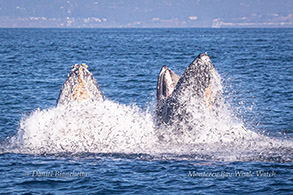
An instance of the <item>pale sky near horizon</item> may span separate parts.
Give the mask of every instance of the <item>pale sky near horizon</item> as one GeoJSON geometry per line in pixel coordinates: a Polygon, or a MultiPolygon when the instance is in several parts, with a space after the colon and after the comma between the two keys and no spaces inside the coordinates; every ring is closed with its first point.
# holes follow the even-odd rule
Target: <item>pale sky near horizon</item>
{"type": "Polygon", "coordinates": [[[95,28],[102,27],[198,27],[213,27],[217,28],[222,27],[293,27],[293,0],[196,0],[106,0],[6,0],[0,0],[0,27],[74,27],[78,28],[83,27],[91,27],[95,28]]]}

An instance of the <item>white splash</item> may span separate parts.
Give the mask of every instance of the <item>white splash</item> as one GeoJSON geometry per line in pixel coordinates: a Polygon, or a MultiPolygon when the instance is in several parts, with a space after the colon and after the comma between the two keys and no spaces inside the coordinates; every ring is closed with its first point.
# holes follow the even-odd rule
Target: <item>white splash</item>
{"type": "MultiPolygon", "coordinates": [[[[221,100],[217,106],[210,108],[202,101],[187,95],[189,103],[186,107],[187,111],[191,116],[187,117],[189,121],[183,120],[176,123],[182,128],[176,129],[171,127],[164,129],[157,129],[153,117],[153,113],[148,111],[143,111],[134,105],[130,106],[123,105],[108,100],[96,102],[74,102],[56,107],[46,110],[37,109],[28,116],[22,118],[18,133],[10,140],[10,144],[4,152],[28,153],[32,154],[57,153],[67,152],[72,153],[117,153],[136,154],[140,153],[149,154],[157,157],[206,160],[245,161],[264,161],[293,162],[293,141],[288,139],[282,140],[272,138],[261,135],[245,128],[243,122],[234,117],[233,112],[228,104],[221,100]]],[[[221,90],[220,78],[217,78],[214,90],[221,90]]]]}
{"type": "Polygon", "coordinates": [[[63,106],[59,106],[48,110],[35,110],[32,114],[21,121],[20,128],[17,136],[13,138],[13,142],[22,147],[21,149],[23,152],[36,153],[47,153],[70,152],[76,153],[81,152],[104,153],[112,152],[123,153],[136,153],[148,151],[157,139],[153,133],[153,128],[152,117],[148,112],[143,112],[138,108],[134,106],[130,107],[106,100],[102,102],[75,102],[63,106]]]}

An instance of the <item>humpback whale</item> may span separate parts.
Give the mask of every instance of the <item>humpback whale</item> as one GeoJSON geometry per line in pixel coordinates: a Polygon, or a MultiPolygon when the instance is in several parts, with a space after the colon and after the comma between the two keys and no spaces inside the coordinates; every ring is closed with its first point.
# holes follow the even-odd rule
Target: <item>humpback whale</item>
{"type": "Polygon", "coordinates": [[[73,67],[62,87],[60,91],[58,100],[57,101],[57,106],[67,104],[74,101],[80,102],[81,101],[92,101],[90,102],[98,101],[102,101],[104,100],[104,96],[97,82],[90,71],[87,68],[89,67],[84,63],[80,65],[76,63],[73,67]]]}
{"type": "Polygon", "coordinates": [[[218,104],[222,100],[221,96],[222,92],[218,74],[207,53],[202,53],[197,56],[184,72],[181,77],[177,75],[169,68],[165,65],[162,67],[158,77],[157,88],[157,109],[156,111],[158,127],[166,127],[175,126],[176,129],[180,128],[179,123],[189,124],[193,119],[191,113],[192,106],[198,110],[203,109],[213,110],[218,104]]]}
{"type": "MultiPolygon", "coordinates": [[[[157,100],[156,119],[158,128],[165,127],[173,127],[176,129],[181,129],[182,124],[188,124],[189,128],[193,128],[194,124],[200,124],[200,121],[194,121],[193,112],[192,108],[203,112],[205,108],[210,111],[219,110],[222,100],[222,90],[220,82],[220,78],[207,53],[203,53],[198,55],[186,69],[180,77],[165,65],[162,67],[158,77],[157,88],[157,100]]],[[[97,82],[89,70],[86,64],[77,64],[71,67],[72,69],[60,91],[59,97],[57,101],[57,106],[67,104],[71,102],[75,102],[88,101],[93,102],[100,101],[104,101],[104,96],[97,82]]]]}

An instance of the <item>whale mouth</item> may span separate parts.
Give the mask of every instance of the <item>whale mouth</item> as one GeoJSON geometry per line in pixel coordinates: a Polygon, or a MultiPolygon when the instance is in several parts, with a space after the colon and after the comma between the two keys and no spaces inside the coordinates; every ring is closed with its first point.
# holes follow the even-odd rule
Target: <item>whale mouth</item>
{"type": "Polygon", "coordinates": [[[60,91],[59,97],[57,101],[57,106],[67,104],[71,102],[79,102],[92,101],[90,102],[98,101],[102,101],[104,100],[104,96],[100,89],[100,88],[97,82],[90,71],[87,68],[89,67],[84,63],[80,65],[76,63],[73,67],[62,87],[60,91]]]}
{"type": "Polygon", "coordinates": [[[178,93],[178,91],[183,91],[187,88],[194,91],[195,95],[203,97],[206,105],[210,105],[212,101],[213,92],[212,87],[215,76],[217,73],[206,52],[197,56],[194,60],[186,69],[182,76],[177,75],[169,68],[165,64],[162,68],[159,74],[157,86],[157,99],[159,100],[163,98],[168,98],[174,93],[178,93]]]}
{"type": "Polygon", "coordinates": [[[171,95],[175,88],[180,77],[177,75],[169,68],[165,65],[161,68],[161,70],[158,78],[157,89],[157,99],[159,100],[163,98],[167,98],[171,95]]]}
{"type": "Polygon", "coordinates": [[[182,121],[182,115],[187,116],[188,114],[185,108],[191,105],[191,100],[195,100],[199,106],[205,107],[209,110],[212,110],[219,105],[219,102],[223,100],[222,97],[222,91],[220,82],[218,74],[207,53],[202,53],[197,56],[180,77],[178,76],[170,69],[165,65],[162,68],[159,74],[157,86],[157,118],[159,118],[159,122],[164,122],[167,126],[175,122],[182,121]]]}

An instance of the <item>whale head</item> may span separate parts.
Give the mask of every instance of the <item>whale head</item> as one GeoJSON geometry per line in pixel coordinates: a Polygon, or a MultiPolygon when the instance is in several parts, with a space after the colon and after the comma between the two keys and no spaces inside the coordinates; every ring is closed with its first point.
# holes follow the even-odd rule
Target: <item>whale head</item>
{"type": "Polygon", "coordinates": [[[186,108],[190,103],[190,101],[196,99],[197,103],[198,102],[209,109],[216,105],[221,98],[221,90],[218,79],[218,74],[213,65],[207,53],[202,53],[196,57],[190,65],[189,65],[181,76],[181,77],[178,76],[166,66],[163,66],[159,74],[157,86],[157,116],[159,124],[162,122],[167,125],[174,123],[174,121],[180,121],[187,117],[188,113],[186,108]],[[185,113],[185,116],[182,116],[182,113],[185,113]]]}
{"type": "Polygon", "coordinates": [[[97,82],[90,71],[89,73],[88,66],[85,64],[80,65],[76,63],[73,67],[62,87],[57,102],[57,106],[67,104],[71,102],[92,101],[90,102],[99,101],[103,101],[104,97],[97,82]]]}

